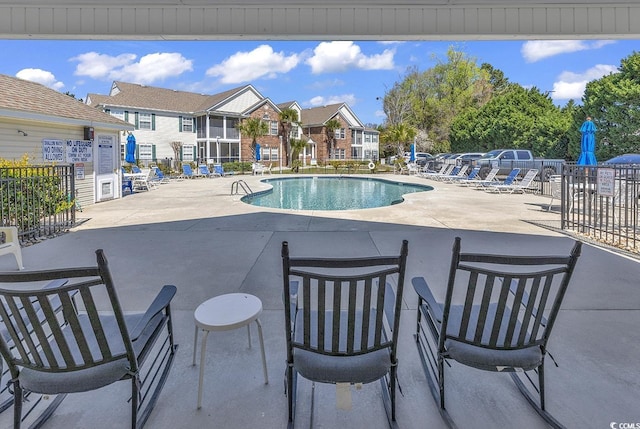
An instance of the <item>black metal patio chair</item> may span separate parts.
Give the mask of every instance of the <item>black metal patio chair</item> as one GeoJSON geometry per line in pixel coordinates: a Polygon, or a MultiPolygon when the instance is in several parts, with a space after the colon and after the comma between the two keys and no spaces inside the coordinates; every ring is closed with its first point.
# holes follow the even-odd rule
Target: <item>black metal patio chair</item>
{"type": "MultiPolygon", "coordinates": [[[[287,353],[286,382],[289,414],[288,419],[290,428],[294,426],[298,374],[314,383],[368,383],[381,380],[384,404],[390,426],[395,427],[395,408],[397,365],[396,353],[408,244],[406,240],[402,243],[400,255],[342,259],[290,257],[288,242],[282,242],[282,251],[287,353]]],[[[313,422],[313,392],[310,417],[313,422]]]]}
{"type": "Polygon", "coordinates": [[[548,340],[576,263],[581,251],[581,243],[577,242],[568,256],[513,256],[471,253],[461,253],[461,239],[455,238],[444,304],[437,302],[430,288],[423,277],[412,278],[412,283],[419,297],[418,305],[416,341],[430,389],[446,423],[451,427],[456,427],[445,407],[445,364],[454,361],[467,366],[487,371],[508,372],[521,392],[548,424],[555,427],[563,427],[545,408],[544,366],[548,340]]]}
{"type": "MultiPolygon", "coordinates": [[[[30,411],[23,412],[23,401],[28,394],[57,395],[35,420],[32,427],[39,427],[50,417],[68,393],[90,391],[121,380],[129,380],[131,384],[131,428],[141,428],[145,423],[167,378],[177,346],[173,340],[170,303],[176,291],[175,286],[164,286],[145,313],[135,314],[124,313],[119,302],[106,258],[102,250],[96,250],[97,266],[14,273],[0,273],[0,329],[7,332],[0,337],[0,351],[10,371],[14,405],[14,428],[18,429],[30,411]],[[66,284],[54,288],[8,289],[7,284],[35,283],[66,278],[66,284]]],[[[80,426],[91,426],[88,422],[80,426]]]]}

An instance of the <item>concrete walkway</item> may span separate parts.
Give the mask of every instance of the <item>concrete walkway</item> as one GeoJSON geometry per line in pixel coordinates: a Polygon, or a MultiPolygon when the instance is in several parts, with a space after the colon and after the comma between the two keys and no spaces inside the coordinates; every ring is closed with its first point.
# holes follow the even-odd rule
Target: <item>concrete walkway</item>
{"type": "MultiPolygon", "coordinates": [[[[280,211],[249,206],[229,194],[234,177],[188,180],[161,185],[159,189],[88,207],[78,217],[89,219],[68,234],[22,249],[27,270],[95,264],[95,249],[104,248],[126,311],[144,310],[162,284],[175,284],[179,289],[172,305],[176,338],[180,346],[170,378],[146,427],[153,428],[285,428],[287,408],[284,392],[285,349],[280,257],[281,241],[289,240],[292,254],[327,256],[363,256],[398,252],[402,239],[409,239],[409,257],[400,349],[398,419],[401,428],[436,428],[445,427],[429,392],[413,339],[417,299],[409,283],[413,276],[424,276],[443,296],[453,238],[461,235],[464,250],[510,253],[568,253],[573,240],[529,222],[557,222],[559,214],[546,211],[550,198],[532,195],[498,195],[415,177],[385,176],[385,178],[435,185],[435,191],[407,195],[405,203],[385,208],[338,212],[280,211]],[[215,295],[239,291],[254,294],[262,300],[264,309],[262,316],[270,384],[263,384],[259,347],[248,348],[245,330],[212,333],[209,338],[202,410],[196,410],[198,368],[191,365],[193,349],[193,312],[199,303],[215,295]]],[[[549,345],[558,367],[547,362],[547,408],[568,427],[609,428],[611,422],[640,422],[638,403],[640,388],[640,266],[636,261],[586,244],[549,345]]],[[[507,375],[475,371],[455,364],[447,370],[447,407],[460,428],[545,427],[544,422],[527,404],[507,375]]],[[[47,424],[48,428],[88,427],[97,428],[125,428],[129,420],[128,383],[118,383],[100,391],[70,395],[47,424]]],[[[353,392],[353,410],[336,410],[334,386],[319,385],[316,391],[315,428],[387,428],[380,396],[380,385],[375,383],[353,392]]],[[[308,426],[310,384],[301,379],[298,400],[298,427],[308,426]]],[[[241,176],[254,191],[268,187],[258,181],[266,177],[241,176]]],[[[0,270],[15,270],[11,257],[0,258],[0,270]]],[[[10,426],[10,411],[0,415],[0,427],[10,426]]]]}

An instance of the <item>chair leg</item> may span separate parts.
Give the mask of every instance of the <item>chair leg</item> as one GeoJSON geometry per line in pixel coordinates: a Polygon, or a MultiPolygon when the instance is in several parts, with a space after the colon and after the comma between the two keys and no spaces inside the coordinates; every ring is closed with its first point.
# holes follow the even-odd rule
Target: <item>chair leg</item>
{"type": "Polygon", "coordinates": [[[131,425],[132,429],[137,429],[137,417],[139,402],[139,387],[140,383],[139,376],[137,375],[131,378],[131,382],[132,386],[131,407],[131,425]]]}
{"type": "Polygon", "coordinates": [[[22,407],[23,391],[18,381],[14,381],[16,382],[12,382],[14,391],[14,429],[20,429],[21,425],[22,415],[22,407]]]}
{"type": "Polygon", "coordinates": [[[288,428],[293,429],[295,422],[295,413],[297,382],[297,373],[292,366],[293,365],[288,364],[286,372],[286,392],[288,399],[288,410],[289,414],[288,419],[288,428]]]}

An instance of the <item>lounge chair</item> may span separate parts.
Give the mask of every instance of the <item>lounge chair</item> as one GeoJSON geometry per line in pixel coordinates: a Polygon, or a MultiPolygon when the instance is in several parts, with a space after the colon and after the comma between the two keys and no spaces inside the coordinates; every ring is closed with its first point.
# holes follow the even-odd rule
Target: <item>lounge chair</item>
{"type": "Polygon", "coordinates": [[[526,174],[521,181],[517,183],[505,184],[499,184],[487,186],[485,189],[490,192],[503,193],[524,193],[527,191],[537,191],[537,187],[535,187],[535,182],[534,180],[537,176],[539,172],[537,169],[530,169],[526,174]]]}
{"type": "Polygon", "coordinates": [[[183,164],[182,167],[183,173],[178,177],[181,179],[192,179],[196,176],[195,175],[189,164],[183,164]]]}
{"type": "Polygon", "coordinates": [[[5,226],[0,228],[0,256],[3,255],[13,254],[19,270],[23,270],[24,269],[20,244],[18,230],[16,226],[5,226]]]}
{"type": "Polygon", "coordinates": [[[444,181],[451,177],[457,176],[460,171],[461,171],[462,167],[463,166],[455,166],[454,164],[453,168],[450,169],[448,173],[442,175],[438,175],[432,176],[432,179],[439,181],[444,181]]]}
{"type": "MultiPolygon", "coordinates": [[[[288,397],[289,429],[294,425],[298,374],[313,383],[312,395],[316,382],[335,384],[346,396],[350,395],[350,384],[370,383],[380,380],[382,387],[382,395],[390,426],[395,426],[395,402],[396,392],[398,332],[400,320],[408,242],[404,239],[399,255],[341,259],[290,257],[288,242],[282,242],[283,289],[287,353],[286,380],[286,393],[288,397]]],[[[314,400],[312,396],[310,414],[312,417],[314,400]]],[[[355,422],[352,427],[360,426],[355,422]]]]}
{"type": "Polygon", "coordinates": [[[457,173],[458,174],[452,175],[453,174],[443,176],[438,179],[438,180],[449,183],[457,181],[467,177],[467,171],[469,166],[467,165],[462,165],[459,169],[457,173]]]}
{"type": "Polygon", "coordinates": [[[470,174],[461,176],[459,175],[448,180],[451,182],[457,183],[466,182],[476,179],[480,170],[480,167],[475,167],[468,173],[470,174]]]}
{"type": "MultiPolygon", "coordinates": [[[[131,388],[130,395],[123,395],[123,403],[129,400],[131,404],[131,428],[141,428],[148,418],[164,385],[173,362],[177,345],[174,344],[170,303],[176,292],[176,286],[163,286],[144,314],[125,313],[118,298],[106,258],[102,250],[96,250],[97,266],[14,273],[0,273],[0,283],[10,288],[0,287],[0,329],[5,329],[13,342],[13,347],[6,341],[0,341],[0,350],[11,372],[11,387],[14,399],[14,429],[20,429],[23,418],[29,417],[22,411],[26,392],[56,396],[39,417],[35,416],[36,423],[41,424],[50,416],[68,393],[91,391],[125,379],[131,388]],[[35,288],[40,282],[68,278],[68,283],[63,286],[47,289],[35,288]],[[61,301],[60,311],[54,311],[52,303],[57,300],[61,301]],[[20,282],[26,286],[18,290],[12,286],[20,282]],[[42,312],[37,311],[36,306],[43,308],[42,312]],[[66,323],[60,327],[62,317],[66,323]]],[[[76,427],[91,427],[91,422],[76,422],[76,427]]]]}
{"type": "MultiPolygon", "coordinates": [[[[450,427],[456,426],[445,408],[445,370],[455,371],[456,367],[450,361],[481,370],[509,373],[519,390],[548,424],[555,427],[563,427],[545,408],[544,364],[547,351],[547,343],[576,263],[581,251],[581,243],[576,241],[569,255],[550,255],[532,256],[461,253],[461,238],[455,238],[444,302],[437,302],[431,288],[423,277],[416,277],[411,280],[418,297],[418,313],[416,343],[431,392],[440,409],[441,416],[450,427]]],[[[469,377],[471,373],[465,372],[464,388],[478,391],[477,395],[492,395],[489,391],[469,377]]],[[[497,412],[495,407],[487,412],[497,412]]]]}
{"type": "Polygon", "coordinates": [[[444,164],[439,171],[432,171],[428,170],[424,171],[419,174],[421,177],[430,178],[437,176],[448,174],[453,168],[455,166],[452,164],[444,164]]]}
{"type": "Polygon", "coordinates": [[[487,185],[485,184],[497,183],[496,177],[500,169],[498,168],[492,168],[484,179],[479,179],[479,173],[475,178],[466,180],[464,179],[459,181],[459,184],[466,186],[475,186],[477,187],[487,185]]]}
{"type": "Polygon", "coordinates": [[[158,167],[156,166],[152,168],[155,174],[154,179],[158,184],[163,184],[168,183],[170,182],[170,178],[164,175],[163,171],[158,167]]]}
{"type": "Polygon", "coordinates": [[[487,188],[492,186],[503,185],[511,185],[517,182],[517,177],[520,172],[520,168],[513,168],[506,178],[501,182],[496,180],[490,181],[485,181],[478,184],[478,187],[487,188]]]}
{"type": "Polygon", "coordinates": [[[133,180],[133,185],[134,189],[139,190],[151,190],[157,188],[157,181],[153,181],[154,174],[153,170],[149,168],[142,171],[140,173],[136,173],[133,180]]]}
{"type": "Polygon", "coordinates": [[[198,172],[197,176],[200,177],[206,177],[208,178],[215,177],[209,170],[207,166],[207,165],[202,164],[198,166],[198,172]]]}
{"type": "Polygon", "coordinates": [[[233,172],[225,172],[223,167],[222,164],[214,164],[214,168],[213,173],[215,176],[223,177],[224,176],[233,174],[233,172]]]}
{"type": "Polygon", "coordinates": [[[408,163],[406,167],[407,167],[407,171],[408,175],[418,175],[418,174],[420,171],[420,167],[415,163],[408,163]]]}

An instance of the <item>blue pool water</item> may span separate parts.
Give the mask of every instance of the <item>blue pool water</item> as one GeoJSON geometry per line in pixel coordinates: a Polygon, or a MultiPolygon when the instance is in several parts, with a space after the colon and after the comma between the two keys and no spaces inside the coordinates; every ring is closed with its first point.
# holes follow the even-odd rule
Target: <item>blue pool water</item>
{"type": "Polygon", "coordinates": [[[263,181],[273,186],[274,189],[245,196],[241,200],[254,206],[300,210],[347,210],[371,208],[387,206],[403,202],[403,194],[428,191],[434,189],[429,186],[399,183],[381,179],[344,177],[302,177],[294,178],[267,179],[263,181]]]}

